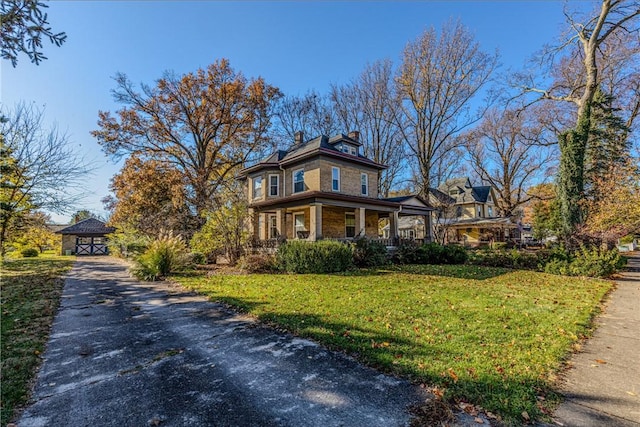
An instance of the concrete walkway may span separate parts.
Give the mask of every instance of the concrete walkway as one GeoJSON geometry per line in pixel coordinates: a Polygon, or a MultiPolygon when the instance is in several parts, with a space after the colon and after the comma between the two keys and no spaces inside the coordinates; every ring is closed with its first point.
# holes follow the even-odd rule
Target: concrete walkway
{"type": "Polygon", "coordinates": [[[554,417],[556,424],[565,426],[588,427],[618,426],[623,427],[640,427],[640,252],[635,252],[631,256],[627,269],[617,281],[617,288],[610,296],[603,313],[597,320],[597,330],[581,351],[571,359],[571,368],[567,374],[563,390],[567,400],[557,410],[554,417]]]}
{"type": "Polygon", "coordinates": [[[55,320],[35,389],[33,401],[18,420],[18,426],[277,426],[407,426],[411,417],[406,406],[424,401],[428,397],[419,387],[364,367],[342,354],[328,351],[315,343],[275,331],[168,283],[142,283],[130,278],[123,263],[110,257],[79,258],[66,280],[61,307],[55,320]]]}

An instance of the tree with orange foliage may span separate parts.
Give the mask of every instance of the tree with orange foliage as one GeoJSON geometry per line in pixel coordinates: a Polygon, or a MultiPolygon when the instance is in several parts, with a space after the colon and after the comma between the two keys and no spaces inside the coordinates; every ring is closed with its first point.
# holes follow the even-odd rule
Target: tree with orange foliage
{"type": "Polygon", "coordinates": [[[120,73],[115,76],[117,87],[113,93],[116,101],[125,105],[114,117],[108,112],[99,111],[99,129],[91,132],[106,153],[118,158],[124,155],[136,155],[142,160],[153,160],[163,164],[163,168],[176,170],[184,181],[186,202],[198,219],[205,210],[217,207],[219,190],[227,180],[232,179],[234,171],[259,151],[266,143],[274,103],[281,95],[279,89],[269,85],[261,78],[249,79],[232,69],[227,60],[221,59],[205,68],[179,76],[167,71],[154,87],[142,84],[140,92],[136,90],[125,74],[120,73]]]}
{"type": "Polygon", "coordinates": [[[618,239],[632,233],[640,233],[640,171],[637,165],[637,159],[632,159],[625,165],[613,165],[609,171],[597,178],[595,183],[599,190],[599,197],[591,200],[586,200],[584,206],[588,213],[584,229],[590,236],[607,243],[612,244],[618,239]]]}
{"type": "Polygon", "coordinates": [[[110,186],[113,196],[109,196],[102,201],[111,213],[109,224],[123,229],[133,229],[146,236],[157,237],[162,231],[178,234],[190,235],[195,225],[193,214],[189,211],[186,201],[184,181],[179,171],[162,162],[153,159],[144,161],[136,154],[128,158],[120,172],[112,178],[110,186]]]}

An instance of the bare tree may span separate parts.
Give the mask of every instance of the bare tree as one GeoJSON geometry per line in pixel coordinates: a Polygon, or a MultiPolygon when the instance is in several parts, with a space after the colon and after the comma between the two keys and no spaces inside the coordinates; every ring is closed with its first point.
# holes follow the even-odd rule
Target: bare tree
{"type": "Polygon", "coordinates": [[[332,135],[340,131],[335,115],[331,107],[328,96],[323,96],[312,90],[302,96],[288,96],[281,98],[275,109],[276,126],[275,131],[276,139],[284,146],[293,143],[295,133],[300,131],[304,134],[313,138],[320,135],[332,135]]]}
{"type": "Polygon", "coordinates": [[[496,203],[500,216],[512,216],[518,208],[530,200],[526,190],[533,182],[549,176],[554,169],[554,151],[552,147],[544,147],[537,144],[545,128],[534,121],[535,117],[529,111],[511,110],[502,111],[494,108],[488,111],[480,125],[464,135],[465,145],[471,165],[481,180],[495,188],[498,196],[496,203]]]}
{"type": "Polygon", "coordinates": [[[90,168],[75,153],[66,134],[59,132],[58,127],[45,128],[43,111],[30,104],[20,103],[11,111],[3,111],[0,126],[0,149],[2,176],[0,183],[0,238],[2,242],[2,255],[4,255],[7,235],[31,212],[37,210],[45,210],[62,213],[69,212],[81,196],[72,196],[74,189],[81,189],[81,183],[85,182],[90,168]]]}
{"type": "MultiPolygon", "coordinates": [[[[619,76],[618,70],[622,69],[621,64],[611,60],[608,79],[605,57],[614,58],[612,47],[628,37],[637,41],[640,1],[602,0],[597,10],[587,16],[579,16],[565,12],[570,31],[566,39],[560,46],[547,48],[541,58],[555,68],[554,80],[551,86],[544,89],[535,84],[525,85],[525,91],[539,94],[539,99],[555,101],[572,104],[575,108],[574,122],[571,129],[560,133],[558,137],[560,152],[560,163],[558,179],[558,190],[563,221],[563,232],[568,237],[584,219],[584,213],[580,202],[584,193],[584,184],[585,158],[592,128],[592,110],[595,94],[605,86],[607,81],[615,87],[621,87],[615,76],[619,76]]],[[[637,52],[624,57],[624,62],[631,66],[632,77],[626,80],[633,89],[635,78],[632,74],[637,74],[637,52]]],[[[637,111],[629,116],[637,116],[637,111]]]]}
{"type": "Polygon", "coordinates": [[[403,100],[402,107],[402,133],[409,149],[417,160],[420,180],[419,186],[422,194],[427,196],[429,187],[440,184],[440,177],[434,176],[432,168],[440,162],[444,164],[449,153],[457,147],[456,135],[480,119],[482,113],[474,114],[470,111],[470,102],[477,97],[498,65],[498,55],[483,52],[471,33],[459,22],[449,21],[442,29],[439,34],[432,28],[406,47],[403,60],[397,80],[398,90],[403,100]]]}
{"type": "Polygon", "coordinates": [[[402,160],[405,154],[404,143],[399,126],[398,118],[400,101],[394,84],[392,64],[390,60],[383,60],[367,66],[360,76],[348,84],[341,86],[333,85],[331,89],[331,99],[339,122],[345,130],[356,130],[360,132],[363,145],[364,155],[378,163],[389,166],[378,176],[378,188],[380,195],[388,196],[404,166],[402,160]]]}

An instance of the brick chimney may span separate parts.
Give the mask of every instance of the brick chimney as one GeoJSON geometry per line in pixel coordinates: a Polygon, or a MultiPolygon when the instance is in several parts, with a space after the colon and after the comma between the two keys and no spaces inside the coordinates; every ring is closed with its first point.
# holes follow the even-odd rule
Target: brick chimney
{"type": "Polygon", "coordinates": [[[294,144],[297,145],[301,145],[303,142],[304,137],[304,133],[301,131],[297,131],[294,135],[294,144]]]}
{"type": "Polygon", "coordinates": [[[351,131],[348,133],[348,137],[351,139],[357,141],[355,142],[359,142],[360,132],[358,131],[351,131]]]}

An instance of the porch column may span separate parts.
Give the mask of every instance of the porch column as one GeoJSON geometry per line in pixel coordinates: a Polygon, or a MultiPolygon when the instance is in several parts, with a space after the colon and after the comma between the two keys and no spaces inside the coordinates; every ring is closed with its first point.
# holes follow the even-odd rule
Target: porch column
{"type": "Polygon", "coordinates": [[[276,212],[276,225],[277,231],[279,236],[284,237],[286,237],[285,223],[285,210],[283,209],[277,209],[276,212]]]}
{"type": "Polygon", "coordinates": [[[398,234],[398,217],[399,219],[398,211],[395,211],[389,215],[390,237],[392,244],[395,245],[397,244],[398,234]]]}
{"type": "Polygon", "coordinates": [[[357,233],[355,234],[363,238],[366,234],[366,209],[364,208],[358,208],[358,216],[356,216],[356,227],[357,233]]]}
{"type": "Polygon", "coordinates": [[[309,241],[315,241],[322,239],[322,203],[314,203],[310,205],[310,228],[309,241]]]}
{"type": "Polygon", "coordinates": [[[249,230],[252,237],[256,239],[260,239],[259,231],[259,227],[258,214],[253,208],[249,208],[248,210],[249,220],[249,230]]]}
{"type": "Polygon", "coordinates": [[[424,236],[427,240],[429,242],[433,242],[433,234],[432,219],[432,215],[430,214],[424,216],[425,232],[425,236],[424,236]]]}

